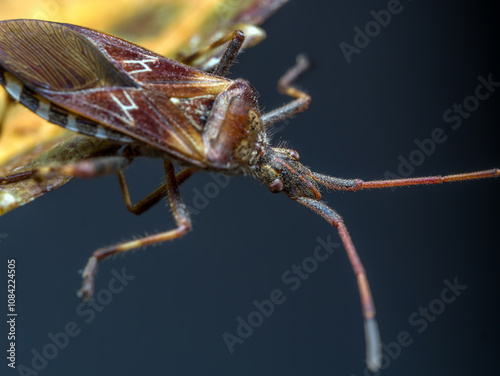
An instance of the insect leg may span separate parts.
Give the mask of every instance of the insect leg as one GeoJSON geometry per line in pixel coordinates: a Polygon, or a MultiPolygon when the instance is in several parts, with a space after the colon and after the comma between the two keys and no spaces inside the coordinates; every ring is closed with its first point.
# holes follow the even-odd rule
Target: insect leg
{"type": "Polygon", "coordinates": [[[170,161],[164,161],[164,165],[166,174],[166,184],[167,194],[177,227],[168,231],[119,244],[112,246],[99,249],[93,253],[82,273],[83,285],[78,294],[85,300],[89,300],[92,296],[96,271],[98,262],[112,255],[140,247],[175,239],[184,235],[190,230],[192,226],[190,217],[186,207],[181,198],[173,166],[170,161]]]}
{"type": "MultiPolygon", "coordinates": [[[[132,204],[131,198],[125,176],[123,171],[119,171],[118,176],[122,193],[127,209],[132,213],[136,215],[140,215],[149,209],[162,199],[168,195],[168,184],[164,183],[153,192],[136,204],[132,204]]],[[[197,168],[184,168],[183,170],[176,174],[175,178],[178,186],[179,186],[196,172],[200,169],[197,168]]]]}
{"type": "Polygon", "coordinates": [[[71,163],[63,165],[45,166],[16,174],[0,177],[0,184],[8,184],[27,179],[32,178],[44,180],[57,176],[63,176],[85,178],[91,178],[110,174],[121,170],[131,163],[132,159],[122,156],[107,156],[109,157],[94,158],[85,160],[75,163],[71,163]]]}
{"type": "Polygon", "coordinates": [[[229,69],[234,61],[245,39],[243,32],[239,30],[234,30],[229,36],[231,40],[226,49],[218,64],[212,73],[215,75],[224,76],[228,73],[229,69]]]}
{"type": "Polygon", "coordinates": [[[25,172],[4,176],[5,177],[0,177],[0,185],[8,184],[13,183],[31,178],[33,177],[36,170],[30,170],[25,172]]]}
{"type": "Polygon", "coordinates": [[[316,181],[330,189],[355,191],[374,188],[386,188],[403,186],[422,185],[439,184],[447,182],[451,182],[496,177],[500,177],[500,169],[490,169],[481,171],[441,176],[433,176],[401,179],[385,180],[364,181],[360,179],[341,179],[315,173],[313,175],[316,181]]]}
{"type": "Polygon", "coordinates": [[[321,216],[328,222],[336,227],[346,250],[354,272],[357,278],[358,287],[360,294],[365,326],[366,354],[366,362],[368,367],[372,372],[376,372],[380,368],[381,362],[381,344],[379,331],[377,322],[375,318],[375,309],[364,267],[359,257],[343,220],[338,213],[323,203],[314,199],[302,197],[297,197],[296,201],[312,210],[321,216]]]}
{"type": "Polygon", "coordinates": [[[229,41],[229,43],[225,51],[213,73],[214,75],[224,76],[228,71],[239,51],[245,39],[244,33],[240,30],[236,30],[232,32],[203,48],[191,55],[180,59],[184,64],[190,64],[197,59],[208,52],[216,48],[229,41]]]}
{"type": "Polygon", "coordinates": [[[291,102],[262,115],[261,117],[264,127],[268,127],[275,123],[290,117],[307,109],[311,101],[311,96],[291,85],[297,78],[301,74],[306,70],[307,70],[310,64],[306,56],[302,55],[297,56],[296,64],[285,73],[280,79],[278,83],[278,91],[282,93],[297,99],[291,102]]]}

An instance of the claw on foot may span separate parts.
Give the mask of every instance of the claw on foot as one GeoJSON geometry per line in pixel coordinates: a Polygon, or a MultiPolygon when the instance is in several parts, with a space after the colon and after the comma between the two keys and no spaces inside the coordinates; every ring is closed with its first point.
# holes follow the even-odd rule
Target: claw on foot
{"type": "Polygon", "coordinates": [[[96,271],[97,265],[97,257],[91,257],[88,262],[82,273],[82,278],[83,280],[82,287],[77,293],[78,297],[82,298],[84,301],[88,301],[92,299],[94,288],[94,276],[96,271]]]}

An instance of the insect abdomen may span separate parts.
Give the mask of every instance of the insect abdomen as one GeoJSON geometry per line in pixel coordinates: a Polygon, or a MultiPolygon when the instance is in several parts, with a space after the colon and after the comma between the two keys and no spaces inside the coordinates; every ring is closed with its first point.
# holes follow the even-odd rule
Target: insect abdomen
{"type": "Polygon", "coordinates": [[[54,104],[24,85],[16,78],[0,67],[0,83],[15,101],[20,103],[44,119],[50,122],[76,132],[89,136],[121,142],[129,143],[133,141],[130,137],[124,135],[98,123],[78,115],[73,114],[65,109],[54,104]]]}

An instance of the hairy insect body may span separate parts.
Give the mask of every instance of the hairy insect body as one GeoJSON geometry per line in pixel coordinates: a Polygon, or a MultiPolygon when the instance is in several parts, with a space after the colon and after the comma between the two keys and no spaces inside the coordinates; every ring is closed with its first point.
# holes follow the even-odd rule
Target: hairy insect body
{"type": "Polygon", "coordinates": [[[299,56],[296,64],[279,80],[278,89],[294,99],[281,107],[261,115],[256,92],[249,82],[241,79],[231,80],[224,77],[242,45],[245,35],[240,31],[235,31],[211,47],[230,42],[213,73],[204,72],[167,58],[119,38],[80,26],[36,20],[0,20],[0,81],[12,98],[51,122],[87,135],[112,140],[113,149],[105,156],[60,166],[42,166],[0,178],[0,186],[33,178],[44,179],[53,176],[90,177],[117,172],[127,209],[135,214],[141,214],[163,198],[168,197],[176,225],[175,229],[95,250],[82,273],[83,285],[80,291],[85,300],[92,296],[98,262],[112,255],[139,247],[179,238],[187,233],[192,225],[189,213],[180,195],[178,186],[200,169],[216,171],[231,175],[248,174],[260,180],[274,193],[284,192],[292,199],[310,209],[337,228],[357,279],[365,325],[367,365],[374,372],[380,368],[382,347],[375,317],[375,309],[365,271],[342,217],[322,201],[319,186],[334,190],[355,191],[364,189],[440,183],[500,176],[500,170],[496,169],[453,175],[364,182],[359,179],[342,179],[313,172],[299,162],[299,154],[293,150],[270,146],[266,131],[273,124],[305,110],[311,98],[291,84],[308,66],[307,58],[299,56]],[[165,183],[137,204],[132,203],[123,170],[137,156],[158,157],[164,159],[165,183]],[[184,165],[185,169],[175,174],[172,159],[184,165]]]}
{"type": "Polygon", "coordinates": [[[232,80],[197,70],[149,51],[118,38],[78,26],[31,20],[15,20],[0,22],[0,81],[12,97],[48,121],[89,136],[104,138],[128,144],[145,144],[184,165],[193,165],[203,169],[218,170],[232,174],[252,172],[249,166],[255,164],[264,153],[267,139],[260,119],[256,91],[246,80],[232,80]]]}

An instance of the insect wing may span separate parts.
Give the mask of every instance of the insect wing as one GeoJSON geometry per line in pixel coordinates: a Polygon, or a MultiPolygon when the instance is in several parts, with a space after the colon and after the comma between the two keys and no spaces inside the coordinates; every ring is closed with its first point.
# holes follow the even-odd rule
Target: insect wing
{"type": "Polygon", "coordinates": [[[53,103],[76,114],[158,148],[178,158],[200,166],[204,165],[204,147],[200,131],[169,98],[214,97],[230,84],[229,80],[204,73],[188,67],[118,38],[83,27],[33,20],[15,20],[0,22],[1,41],[0,46],[0,55],[4,69],[11,73],[27,87],[53,103]]]}
{"type": "MultiPolygon", "coordinates": [[[[113,8],[114,14],[107,14],[104,8],[101,17],[95,17],[95,12],[82,12],[81,6],[73,2],[59,4],[66,20],[72,23],[109,30],[111,25],[117,33],[147,46],[170,57],[176,56],[180,61],[237,28],[244,31],[246,38],[242,50],[255,45],[262,40],[263,31],[254,26],[260,24],[288,0],[247,0],[236,3],[224,1],[204,4],[202,8],[197,1],[171,2],[167,0],[146,6],[144,2],[128,3],[119,5],[126,11],[117,13],[115,2],[113,8]],[[158,14],[164,14],[166,8],[170,14],[189,15],[189,17],[177,16],[160,23],[146,21],[156,19],[158,14]],[[119,30],[114,26],[119,25],[119,30]]],[[[25,171],[32,161],[36,165],[43,165],[47,163],[62,163],[70,158],[74,162],[101,154],[102,140],[92,137],[84,138],[89,152],[81,155],[79,149],[67,149],[68,146],[80,144],[82,136],[57,126],[45,124],[37,118],[22,111],[11,111],[0,138],[0,176],[6,176],[14,172],[25,171]],[[92,144],[97,145],[92,153],[92,144]]],[[[70,179],[59,180],[54,178],[47,182],[32,179],[29,183],[17,182],[0,188],[0,197],[4,193],[7,200],[0,199],[0,215],[30,201],[47,191],[52,191],[70,179]]],[[[198,110],[204,107],[209,108],[212,102],[207,98],[199,97],[177,101],[177,105],[200,130],[206,119],[198,110]]],[[[189,64],[199,69],[209,70],[214,68],[224,50],[222,48],[210,51],[189,64]]],[[[13,3],[0,4],[0,8],[5,19],[24,18],[33,8],[33,0],[22,4],[20,13],[11,10],[13,3]]],[[[123,67],[131,76],[134,70],[143,69],[140,64],[123,67]]],[[[144,79],[143,73],[137,72],[135,77],[140,80],[144,79]]],[[[3,33],[0,38],[0,44],[4,41],[3,33]]],[[[0,35],[3,28],[0,21],[0,35]]]]}
{"type": "Polygon", "coordinates": [[[170,97],[185,98],[203,95],[207,93],[217,94],[224,90],[229,84],[229,80],[200,71],[178,62],[170,59],[117,37],[79,26],[66,24],[64,27],[74,31],[79,35],[84,37],[98,47],[99,51],[105,54],[107,59],[115,65],[135,82],[158,90],[170,97]]]}

